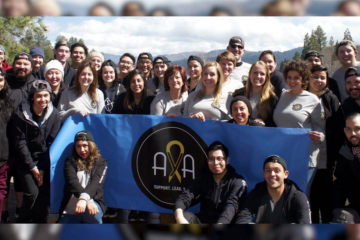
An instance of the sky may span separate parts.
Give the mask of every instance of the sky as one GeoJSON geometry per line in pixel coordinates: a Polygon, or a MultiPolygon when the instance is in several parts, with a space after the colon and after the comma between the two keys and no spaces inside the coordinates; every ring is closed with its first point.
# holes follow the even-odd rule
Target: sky
{"type": "Polygon", "coordinates": [[[319,25],[323,28],[328,38],[332,35],[335,41],[342,40],[344,32],[348,27],[356,44],[360,44],[360,31],[357,31],[360,21],[359,17],[45,17],[44,21],[48,28],[47,36],[54,46],[56,37],[61,34],[68,38],[71,36],[83,39],[88,48],[107,53],[118,55],[129,52],[136,56],[141,52],[151,52],[153,56],[165,54],[174,54],[193,51],[208,52],[214,50],[225,49],[231,36],[241,36],[245,43],[245,50],[254,51],[262,51],[268,49],[275,51],[284,51],[303,46],[303,40],[306,33],[310,33],[319,25]]]}

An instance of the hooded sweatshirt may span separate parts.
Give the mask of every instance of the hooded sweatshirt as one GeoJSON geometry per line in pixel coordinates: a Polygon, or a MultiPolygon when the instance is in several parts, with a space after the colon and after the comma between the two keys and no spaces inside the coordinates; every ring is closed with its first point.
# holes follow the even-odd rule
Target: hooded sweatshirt
{"type": "Polygon", "coordinates": [[[222,223],[226,224],[231,223],[233,218],[244,202],[247,192],[247,185],[243,177],[237,174],[232,166],[227,165],[227,171],[225,175],[221,180],[219,184],[216,183],[212,172],[207,167],[203,174],[196,178],[189,188],[187,188],[180,194],[175,203],[174,211],[180,207],[183,211],[193,205],[196,201],[200,201],[200,211],[197,216],[202,223],[222,223]]]}

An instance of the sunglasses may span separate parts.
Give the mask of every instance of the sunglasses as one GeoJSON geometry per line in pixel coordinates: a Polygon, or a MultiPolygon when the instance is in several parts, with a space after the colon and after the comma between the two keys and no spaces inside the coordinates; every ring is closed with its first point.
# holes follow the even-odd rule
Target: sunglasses
{"type": "Polygon", "coordinates": [[[230,45],[232,49],[233,48],[236,49],[234,48],[244,49],[244,47],[240,45],[237,45],[233,44],[235,45],[230,45]]]}

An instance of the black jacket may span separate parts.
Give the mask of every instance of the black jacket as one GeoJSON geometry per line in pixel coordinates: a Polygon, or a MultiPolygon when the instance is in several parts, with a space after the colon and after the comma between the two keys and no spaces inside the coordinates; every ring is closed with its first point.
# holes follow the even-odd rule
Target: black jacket
{"type": "Polygon", "coordinates": [[[325,135],[327,151],[327,167],[328,169],[332,168],[337,160],[337,154],[340,148],[345,140],[345,135],[343,129],[344,115],[343,110],[340,104],[338,99],[330,90],[326,88],[320,95],[319,97],[322,101],[324,109],[325,119],[325,135]]]}
{"type": "Polygon", "coordinates": [[[65,179],[65,183],[63,193],[63,197],[60,208],[59,213],[59,219],[60,219],[72,195],[79,199],[81,193],[87,193],[90,197],[92,199],[99,204],[104,214],[106,211],[106,205],[103,199],[103,185],[105,181],[106,177],[107,169],[107,161],[101,157],[95,161],[91,173],[90,180],[87,185],[85,189],[80,185],[77,175],[77,168],[70,157],[65,160],[64,173],[65,179]]]}
{"type": "Polygon", "coordinates": [[[51,92],[51,100],[53,104],[53,105],[56,109],[58,106],[59,101],[61,97],[62,92],[69,87],[63,82],[60,82],[60,88],[57,94],[56,94],[53,92],[51,92]]]}
{"type": "Polygon", "coordinates": [[[329,88],[332,92],[338,99],[339,101],[340,99],[340,93],[337,82],[332,78],[330,76],[328,79],[329,88]]]}
{"type": "Polygon", "coordinates": [[[340,150],[338,155],[338,159],[336,167],[334,174],[336,178],[334,182],[333,195],[333,208],[341,208],[345,207],[346,200],[347,198],[350,204],[346,207],[355,208],[360,215],[360,160],[353,154],[351,145],[346,141],[342,146],[340,150]]]}
{"type": "MultiPolygon", "coordinates": [[[[288,179],[285,179],[284,203],[282,210],[284,216],[287,220],[287,223],[296,223],[307,224],[311,223],[310,218],[310,210],[308,201],[306,196],[298,187],[294,182],[288,179]]],[[[262,217],[267,207],[268,203],[268,192],[266,180],[257,184],[253,190],[251,190],[246,199],[244,206],[238,214],[236,219],[236,223],[248,223],[252,222],[252,215],[255,214],[255,223],[266,223],[262,221],[262,217]]],[[[270,222],[273,224],[278,224],[280,223],[274,222],[270,222]]]]}
{"type": "MultiPolygon", "coordinates": [[[[278,101],[278,97],[271,95],[269,99],[270,103],[271,107],[272,105],[272,110],[271,112],[266,119],[262,119],[264,122],[266,127],[276,127],[276,125],[273,119],[273,113],[278,101]]],[[[242,87],[244,88],[237,89],[233,94],[233,97],[240,96],[245,96],[246,87],[242,87]]]]}
{"type": "Polygon", "coordinates": [[[245,199],[247,192],[247,185],[242,176],[236,173],[234,168],[227,164],[227,172],[219,184],[218,186],[215,181],[212,173],[207,167],[203,174],[193,181],[193,183],[180,194],[175,203],[174,211],[180,207],[183,211],[191,206],[195,199],[200,198],[200,210],[198,217],[202,223],[230,223],[238,210],[240,209],[245,199]]]}
{"type": "Polygon", "coordinates": [[[150,107],[152,102],[155,97],[156,96],[147,96],[144,103],[142,107],[132,106],[133,108],[133,110],[129,110],[124,107],[124,102],[126,94],[126,92],[124,92],[119,95],[114,103],[113,109],[112,112],[114,114],[135,114],[150,115],[150,107]]]}
{"type": "Polygon", "coordinates": [[[276,70],[274,72],[270,74],[270,79],[272,86],[273,84],[275,94],[276,94],[278,98],[279,100],[283,91],[289,89],[288,85],[286,83],[283,78],[283,74],[280,71],[276,70]]]}
{"type": "Polygon", "coordinates": [[[53,107],[51,102],[48,104],[45,115],[40,127],[33,119],[30,109],[30,104],[27,102],[23,102],[15,111],[11,120],[12,122],[10,132],[12,139],[12,146],[15,151],[15,160],[18,168],[25,170],[30,170],[37,166],[39,170],[49,171],[50,165],[50,157],[49,152],[50,146],[54,140],[60,128],[60,117],[57,109],[53,107]]]}
{"type": "Polygon", "coordinates": [[[114,107],[114,103],[119,95],[124,92],[126,92],[126,91],[125,87],[121,84],[117,83],[114,83],[112,87],[108,88],[107,89],[104,83],[100,83],[99,89],[103,92],[104,96],[105,106],[105,113],[112,113],[113,107],[114,107]]]}
{"type": "Polygon", "coordinates": [[[71,86],[74,85],[74,81],[76,70],[77,69],[72,68],[70,64],[68,63],[70,62],[66,62],[64,69],[64,81],[67,86],[71,86]]]}
{"type": "Polygon", "coordinates": [[[10,90],[10,94],[11,98],[15,101],[14,104],[15,108],[18,107],[23,100],[28,98],[29,88],[30,90],[30,84],[35,80],[36,80],[33,75],[30,75],[29,79],[28,80],[24,82],[20,82],[16,80],[15,76],[13,74],[13,69],[9,69],[6,73],[6,78],[5,78],[9,86],[10,90]]]}
{"type": "MultiPolygon", "coordinates": [[[[346,98],[343,103],[342,106],[345,116],[345,117],[349,115],[350,114],[355,112],[360,113],[360,105],[356,103],[356,101],[350,96],[346,98]]],[[[345,126],[345,121],[344,124],[343,126],[345,126]]]]}
{"type": "Polygon", "coordinates": [[[32,76],[33,76],[35,80],[46,80],[44,74],[44,66],[41,66],[38,71],[34,72],[32,72],[32,76]]]}

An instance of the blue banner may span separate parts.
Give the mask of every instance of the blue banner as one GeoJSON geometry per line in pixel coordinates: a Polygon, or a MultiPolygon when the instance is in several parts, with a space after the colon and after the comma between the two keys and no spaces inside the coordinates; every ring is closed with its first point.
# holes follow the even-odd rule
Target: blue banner
{"type": "MultiPolygon", "coordinates": [[[[308,168],[310,139],[306,129],[275,128],[244,126],[240,125],[208,120],[204,122],[189,118],[143,115],[121,115],[91,114],[85,118],[77,114],[69,117],[61,129],[50,149],[51,163],[51,213],[57,213],[63,196],[64,178],[63,169],[65,160],[70,154],[75,134],[83,129],[91,131],[103,158],[108,160],[108,170],[104,188],[104,199],[108,207],[166,213],[172,213],[173,202],[176,197],[207,165],[206,147],[218,139],[229,148],[230,163],[246,180],[249,192],[258,182],[263,181],[262,168],[264,159],[270,155],[279,155],[286,160],[289,172],[289,179],[294,180],[305,193],[308,168]]],[[[197,211],[198,206],[194,206],[190,211],[197,211]]]]}

